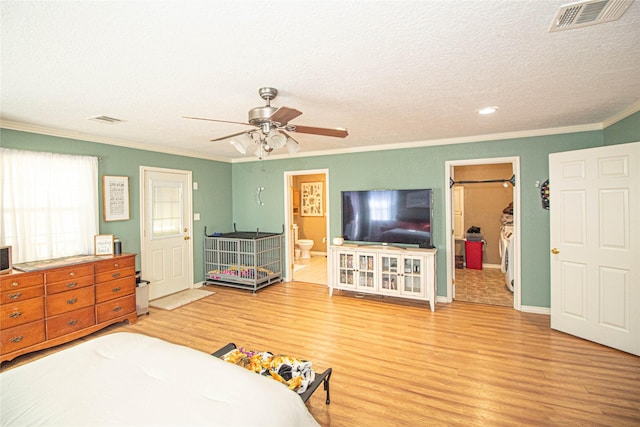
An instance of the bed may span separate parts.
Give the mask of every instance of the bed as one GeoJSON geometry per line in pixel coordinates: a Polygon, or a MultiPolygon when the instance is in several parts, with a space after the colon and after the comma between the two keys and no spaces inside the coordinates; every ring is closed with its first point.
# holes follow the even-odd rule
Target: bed
{"type": "Polygon", "coordinates": [[[282,384],[221,360],[206,353],[140,334],[128,333],[114,333],[97,338],[7,371],[0,374],[0,425],[6,426],[44,425],[51,426],[98,426],[102,425],[151,426],[185,425],[230,426],[318,426],[300,397],[282,384]]]}

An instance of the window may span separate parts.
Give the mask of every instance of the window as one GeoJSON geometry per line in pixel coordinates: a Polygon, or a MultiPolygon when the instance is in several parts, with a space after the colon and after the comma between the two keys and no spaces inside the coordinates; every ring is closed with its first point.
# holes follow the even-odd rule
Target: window
{"type": "Polygon", "coordinates": [[[11,245],[13,249],[13,262],[15,263],[93,253],[93,239],[98,230],[98,159],[94,157],[69,155],[8,149],[0,148],[0,210],[2,214],[0,225],[1,244],[11,245]]]}

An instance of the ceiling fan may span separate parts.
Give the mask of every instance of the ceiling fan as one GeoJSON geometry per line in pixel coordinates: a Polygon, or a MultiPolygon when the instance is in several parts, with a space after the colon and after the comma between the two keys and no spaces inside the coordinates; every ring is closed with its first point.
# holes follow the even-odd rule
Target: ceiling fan
{"type": "Polygon", "coordinates": [[[271,100],[275,99],[278,93],[277,89],[269,87],[259,88],[259,94],[266,102],[266,106],[256,107],[250,110],[248,116],[248,123],[196,117],[182,116],[185,118],[190,119],[239,124],[252,126],[256,128],[210,140],[212,142],[230,139],[231,144],[242,154],[246,154],[248,147],[252,144],[256,145],[255,155],[261,158],[274,150],[286,146],[290,154],[295,154],[299,148],[299,143],[287,133],[300,133],[342,138],[348,137],[348,130],[339,128],[333,129],[289,124],[289,122],[302,114],[299,110],[287,107],[281,107],[277,108],[270,105],[271,100]]]}

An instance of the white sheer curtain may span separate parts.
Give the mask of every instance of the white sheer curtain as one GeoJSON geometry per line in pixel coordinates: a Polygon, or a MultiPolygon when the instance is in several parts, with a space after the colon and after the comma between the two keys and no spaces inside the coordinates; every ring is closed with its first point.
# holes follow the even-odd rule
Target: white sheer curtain
{"type": "Polygon", "coordinates": [[[0,225],[1,244],[12,245],[14,263],[94,253],[94,235],[98,233],[98,157],[80,156],[18,150],[0,148],[0,210],[3,216],[0,225]]]}

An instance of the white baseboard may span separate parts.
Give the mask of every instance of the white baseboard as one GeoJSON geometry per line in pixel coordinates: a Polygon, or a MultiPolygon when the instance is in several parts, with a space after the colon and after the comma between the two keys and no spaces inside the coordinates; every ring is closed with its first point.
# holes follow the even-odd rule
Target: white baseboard
{"type": "MultiPolygon", "coordinates": [[[[521,305],[520,311],[528,313],[550,315],[550,308],[533,306],[527,306],[521,305]]],[[[454,301],[450,300],[445,296],[439,296],[436,298],[436,302],[439,303],[449,304],[454,301]]]]}
{"type": "Polygon", "coordinates": [[[500,265],[496,264],[484,264],[483,262],[483,268],[492,269],[500,269],[501,267],[500,265]]]}
{"type": "Polygon", "coordinates": [[[550,315],[550,308],[542,307],[530,306],[526,306],[522,305],[521,307],[521,311],[524,312],[530,313],[541,314],[550,315]]]}

